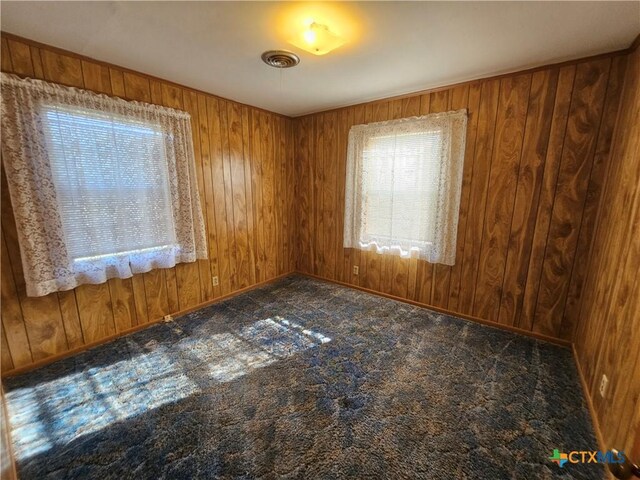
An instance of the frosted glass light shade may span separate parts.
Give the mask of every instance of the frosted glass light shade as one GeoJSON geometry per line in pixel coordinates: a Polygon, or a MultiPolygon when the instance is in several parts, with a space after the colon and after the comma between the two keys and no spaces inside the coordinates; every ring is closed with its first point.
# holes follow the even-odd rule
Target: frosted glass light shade
{"type": "Polygon", "coordinates": [[[297,47],[315,55],[323,55],[343,45],[347,41],[330,31],[328,27],[312,21],[307,28],[290,40],[290,43],[297,47]]]}

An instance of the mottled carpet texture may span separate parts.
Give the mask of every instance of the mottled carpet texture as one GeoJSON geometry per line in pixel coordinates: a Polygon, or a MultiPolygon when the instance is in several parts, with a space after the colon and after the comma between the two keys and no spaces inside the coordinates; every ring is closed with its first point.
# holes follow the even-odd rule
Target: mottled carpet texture
{"type": "Polygon", "coordinates": [[[570,351],[556,346],[343,287],[294,275],[165,324],[160,324],[5,382],[21,479],[74,478],[117,479],[258,478],[496,479],[603,478],[603,469],[595,464],[557,466],[548,459],[555,447],[561,451],[598,449],[570,351]]]}

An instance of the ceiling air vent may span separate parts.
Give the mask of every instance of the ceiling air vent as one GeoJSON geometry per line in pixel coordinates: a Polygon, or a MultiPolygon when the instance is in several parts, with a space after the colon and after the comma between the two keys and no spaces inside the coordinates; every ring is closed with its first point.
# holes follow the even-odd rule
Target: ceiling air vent
{"type": "Polygon", "coordinates": [[[261,56],[262,60],[268,65],[277,68],[289,68],[297,65],[300,61],[299,57],[295,54],[291,52],[283,50],[272,50],[264,52],[261,56]]]}

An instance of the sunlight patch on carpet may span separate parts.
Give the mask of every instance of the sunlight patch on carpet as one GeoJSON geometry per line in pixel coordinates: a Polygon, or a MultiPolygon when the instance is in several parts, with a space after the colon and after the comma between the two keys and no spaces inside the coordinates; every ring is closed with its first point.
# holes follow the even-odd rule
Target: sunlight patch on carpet
{"type": "Polygon", "coordinates": [[[61,446],[114,424],[198,393],[202,390],[199,375],[190,375],[190,369],[205,367],[209,374],[208,379],[217,382],[228,382],[304,350],[329,342],[330,338],[281,317],[274,316],[236,330],[213,335],[193,341],[186,335],[174,345],[167,345],[151,340],[141,345],[147,352],[127,359],[89,368],[51,380],[12,390],[6,394],[10,417],[16,458],[20,461],[39,455],[56,445],[61,446]]]}

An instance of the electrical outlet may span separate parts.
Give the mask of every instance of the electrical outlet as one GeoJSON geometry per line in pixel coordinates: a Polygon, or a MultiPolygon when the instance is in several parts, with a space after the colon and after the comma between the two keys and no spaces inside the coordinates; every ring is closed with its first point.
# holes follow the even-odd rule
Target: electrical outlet
{"type": "Polygon", "coordinates": [[[169,322],[173,321],[173,317],[170,315],[165,315],[163,318],[164,322],[169,322]]]}
{"type": "Polygon", "coordinates": [[[213,286],[217,286],[219,285],[219,281],[218,276],[213,276],[212,278],[212,282],[213,286]]]}
{"type": "Polygon", "coordinates": [[[359,266],[355,265],[353,267],[353,274],[355,275],[359,275],[359,266]]]}
{"type": "Polygon", "coordinates": [[[604,398],[606,393],[606,391],[608,384],[608,380],[607,376],[603,374],[600,385],[599,390],[600,396],[604,398]]]}

